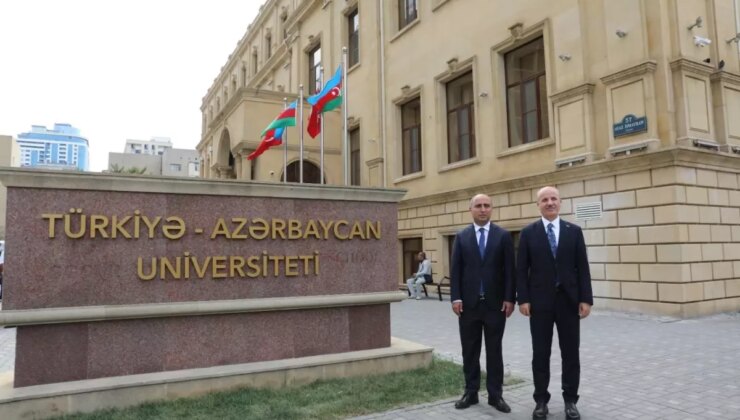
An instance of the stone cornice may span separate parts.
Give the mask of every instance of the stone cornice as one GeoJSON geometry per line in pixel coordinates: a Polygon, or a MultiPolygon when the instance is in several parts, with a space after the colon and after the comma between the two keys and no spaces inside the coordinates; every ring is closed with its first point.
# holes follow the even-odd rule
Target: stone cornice
{"type": "Polygon", "coordinates": [[[600,79],[604,85],[609,85],[635,77],[641,76],[647,73],[654,73],[657,67],[657,61],[650,60],[634,66],[629,67],[612,74],[605,76],[600,79]]]}
{"type": "Polygon", "coordinates": [[[440,204],[455,200],[466,200],[478,193],[486,193],[495,194],[539,186],[566,183],[595,178],[671,166],[686,166],[735,172],[740,172],[740,156],[724,152],[707,151],[691,147],[676,146],[666,149],[586,163],[581,165],[561,169],[546,171],[537,174],[504,180],[497,182],[458,190],[439,193],[401,201],[398,209],[403,209],[440,204]]]}
{"type": "Polygon", "coordinates": [[[566,101],[569,99],[580,96],[589,95],[593,93],[595,85],[591,83],[585,83],[574,87],[551,95],[550,97],[553,103],[558,103],[566,101]]]}
{"type": "Polygon", "coordinates": [[[72,172],[2,167],[0,171],[0,181],[5,187],[28,188],[45,188],[75,190],[134,192],[243,197],[266,197],[304,199],[318,199],[332,201],[399,202],[405,194],[407,190],[361,187],[351,187],[326,185],[228,180],[214,180],[198,178],[169,177],[138,175],[104,174],[85,172],[72,172]]]}
{"type": "Polygon", "coordinates": [[[719,70],[711,74],[710,79],[712,81],[716,81],[718,80],[722,82],[734,85],[740,86],[740,75],[733,73],[727,72],[723,70],[719,70]]]}
{"type": "Polygon", "coordinates": [[[684,71],[690,73],[696,74],[702,76],[710,76],[714,72],[714,68],[710,65],[705,63],[698,62],[688,59],[684,58],[680,58],[671,62],[670,61],[670,66],[673,71],[684,71]]]}
{"type": "Polygon", "coordinates": [[[209,301],[93,306],[36,309],[0,311],[0,326],[20,326],[104,321],[181,316],[198,316],[224,314],[266,312],[324,308],[373,305],[397,302],[406,299],[406,294],[396,291],[384,292],[362,293],[351,294],[283,297],[209,301]]]}

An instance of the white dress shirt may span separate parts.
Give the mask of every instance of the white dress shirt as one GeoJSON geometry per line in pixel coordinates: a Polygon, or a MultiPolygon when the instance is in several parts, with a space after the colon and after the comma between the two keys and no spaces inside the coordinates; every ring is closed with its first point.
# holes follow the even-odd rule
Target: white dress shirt
{"type": "Polygon", "coordinates": [[[546,235],[547,235],[548,226],[551,222],[553,225],[553,231],[555,236],[556,242],[556,244],[559,244],[560,221],[559,215],[557,218],[552,221],[550,221],[543,217],[541,218],[543,223],[546,235]]]}

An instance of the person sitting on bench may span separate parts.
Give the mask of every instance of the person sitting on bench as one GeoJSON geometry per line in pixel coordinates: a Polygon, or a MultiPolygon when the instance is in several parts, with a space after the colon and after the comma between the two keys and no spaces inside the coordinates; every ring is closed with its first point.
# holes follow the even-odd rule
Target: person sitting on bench
{"type": "Polygon", "coordinates": [[[419,300],[421,299],[422,287],[423,284],[432,282],[432,271],[431,262],[426,258],[426,254],[422,251],[417,254],[417,259],[419,262],[419,267],[417,272],[410,278],[406,281],[410,297],[408,298],[419,300]]]}

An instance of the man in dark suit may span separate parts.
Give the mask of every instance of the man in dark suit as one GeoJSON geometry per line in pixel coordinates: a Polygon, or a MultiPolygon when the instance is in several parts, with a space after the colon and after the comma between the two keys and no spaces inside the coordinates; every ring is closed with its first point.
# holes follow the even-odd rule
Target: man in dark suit
{"type": "Polygon", "coordinates": [[[551,345],[554,325],[557,327],[562,360],[562,386],[566,418],[570,420],[579,419],[580,415],[576,407],[580,375],[579,347],[580,337],[579,329],[580,319],[587,317],[593,304],[591,281],[584,237],[580,226],[559,219],[560,199],[558,189],[549,186],[538,190],[537,203],[542,217],[521,231],[517,262],[517,289],[520,312],[530,318],[530,330],[532,338],[533,356],[532,364],[535,387],[534,397],[536,404],[533,419],[545,419],[548,413],[551,345]]]}
{"type": "Polygon", "coordinates": [[[453,247],[450,270],[452,310],[459,318],[459,327],[462,349],[465,391],[461,399],[454,404],[456,408],[463,409],[477,403],[480,384],[480,366],[481,338],[485,338],[486,350],[488,403],[501,412],[510,413],[510,408],[502,396],[503,373],[502,342],[506,320],[513,311],[515,299],[514,247],[510,233],[490,222],[491,200],[487,195],[480,194],[473,197],[469,207],[474,223],[457,233],[453,247]]]}

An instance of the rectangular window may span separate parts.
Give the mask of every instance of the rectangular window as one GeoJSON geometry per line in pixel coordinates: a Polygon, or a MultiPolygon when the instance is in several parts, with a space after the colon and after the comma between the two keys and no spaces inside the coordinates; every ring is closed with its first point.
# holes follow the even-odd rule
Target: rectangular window
{"type": "Polygon", "coordinates": [[[404,175],[422,171],[421,123],[420,100],[421,99],[417,98],[401,106],[402,134],[402,148],[403,170],[404,175]]]}
{"type": "Polygon", "coordinates": [[[417,0],[398,0],[398,8],[399,26],[399,30],[402,29],[412,22],[417,19],[418,15],[417,8],[417,0]]]}
{"type": "Polygon", "coordinates": [[[402,239],[402,249],[403,277],[404,275],[403,282],[413,274],[417,272],[419,263],[416,258],[417,254],[423,251],[423,243],[421,238],[402,239]]]}
{"type": "Polygon", "coordinates": [[[360,166],[361,162],[360,157],[360,129],[357,127],[349,131],[350,153],[350,185],[361,185],[361,175],[360,166]]]}
{"type": "Polygon", "coordinates": [[[469,72],[447,83],[446,89],[447,99],[447,120],[448,142],[448,163],[452,163],[476,157],[475,142],[474,99],[473,89],[472,72],[469,72]]]}
{"type": "Polygon", "coordinates": [[[549,136],[547,95],[544,48],[543,38],[539,38],[510,52],[505,55],[505,69],[506,75],[509,146],[512,147],[532,142],[549,136]]]}
{"type": "Polygon", "coordinates": [[[286,26],[287,18],[287,14],[283,14],[280,18],[281,23],[282,39],[284,42],[287,38],[287,24],[286,26]]]}
{"type": "Polygon", "coordinates": [[[175,172],[180,172],[181,170],[181,165],[179,164],[170,164],[169,167],[170,171],[175,172]]]}
{"type": "Polygon", "coordinates": [[[316,93],[320,90],[316,89],[320,86],[320,79],[319,68],[321,65],[321,49],[320,45],[319,45],[309,52],[309,62],[308,93],[310,96],[316,93]]]}
{"type": "Polygon", "coordinates": [[[254,75],[257,73],[258,69],[258,55],[256,49],[253,51],[252,58],[252,75],[254,75]]]}
{"type": "Polygon", "coordinates": [[[266,59],[270,59],[272,52],[272,48],[271,35],[268,34],[265,39],[265,53],[266,59]]]}
{"type": "Polygon", "coordinates": [[[351,67],[359,62],[359,17],[358,10],[356,9],[348,15],[348,66],[351,67]]]}

